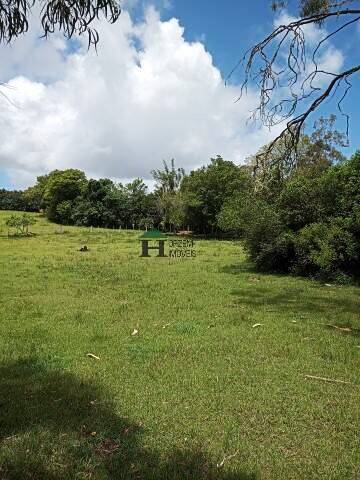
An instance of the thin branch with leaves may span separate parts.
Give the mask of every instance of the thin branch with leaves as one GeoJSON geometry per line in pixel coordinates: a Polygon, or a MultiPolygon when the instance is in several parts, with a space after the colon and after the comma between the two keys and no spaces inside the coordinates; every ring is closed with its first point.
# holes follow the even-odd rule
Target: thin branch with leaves
{"type": "MultiPolygon", "coordinates": [[[[41,2],[41,10],[40,17],[43,33],[43,37],[47,37],[57,31],[63,33],[64,36],[69,39],[76,35],[87,35],[88,39],[88,48],[92,45],[96,46],[99,40],[99,35],[96,29],[91,26],[92,22],[102,15],[111,23],[116,22],[121,12],[120,4],[115,0],[46,0],[41,2]]],[[[0,0],[0,43],[11,43],[14,39],[27,32],[29,27],[29,17],[31,10],[35,4],[35,0],[0,0]]]]}

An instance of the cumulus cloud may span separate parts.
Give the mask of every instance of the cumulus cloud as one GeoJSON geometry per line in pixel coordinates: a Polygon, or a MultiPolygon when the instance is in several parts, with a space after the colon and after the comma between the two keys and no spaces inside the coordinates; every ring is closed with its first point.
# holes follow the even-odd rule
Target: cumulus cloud
{"type": "Polygon", "coordinates": [[[55,37],[52,41],[39,40],[36,34],[17,40],[9,50],[5,49],[2,66],[8,85],[4,92],[10,100],[0,97],[0,169],[4,170],[18,188],[32,183],[36,176],[56,168],[80,168],[90,176],[120,179],[138,176],[148,179],[150,170],[158,167],[163,159],[175,158],[178,165],[189,170],[207,162],[212,155],[220,154],[238,164],[272,138],[276,132],[251,127],[246,121],[256,102],[255,92],[250,91],[240,103],[233,102],[240,95],[238,86],[225,87],[220,73],[202,42],[186,42],[183,28],[175,18],[163,22],[154,8],[149,8],[142,23],[133,22],[128,12],[124,11],[116,25],[110,25],[103,21],[99,23],[100,42],[97,53],[93,50],[87,51],[85,43],[65,43],[61,37],[55,37]]]}

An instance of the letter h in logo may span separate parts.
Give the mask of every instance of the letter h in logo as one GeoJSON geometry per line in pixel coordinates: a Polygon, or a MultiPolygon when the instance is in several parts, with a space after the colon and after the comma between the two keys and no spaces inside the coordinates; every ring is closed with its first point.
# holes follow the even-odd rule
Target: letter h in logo
{"type": "Polygon", "coordinates": [[[154,246],[149,246],[149,240],[143,240],[141,241],[142,245],[142,250],[141,257],[150,257],[149,252],[149,250],[158,250],[158,257],[165,257],[165,240],[158,240],[158,245],[154,246]]]}
{"type": "Polygon", "coordinates": [[[166,236],[159,231],[155,230],[150,231],[146,232],[140,237],[141,245],[141,253],[140,257],[150,257],[149,250],[157,250],[158,252],[157,257],[166,257],[165,252],[165,241],[167,240],[166,236]],[[149,242],[153,241],[157,242],[157,245],[149,245],[149,242]]]}

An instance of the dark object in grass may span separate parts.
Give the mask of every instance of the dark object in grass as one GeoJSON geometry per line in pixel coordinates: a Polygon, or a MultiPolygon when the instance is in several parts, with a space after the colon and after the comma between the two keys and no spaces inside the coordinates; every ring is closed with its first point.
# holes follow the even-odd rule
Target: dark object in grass
{"type": "Polygon", "coordinates": [[[85,252],[89,251],[88,247],[86,245],[82,247],[81,247],[79,251],[81,252],[85,252]]]}
{"type": "Polygon", "coordinates": [[[113,455],[120,449],[120,445],[112,439],[110,438],[106,438],[95,447],[94,452],[98,455],[102,457],[112,456],[113,455]]]}

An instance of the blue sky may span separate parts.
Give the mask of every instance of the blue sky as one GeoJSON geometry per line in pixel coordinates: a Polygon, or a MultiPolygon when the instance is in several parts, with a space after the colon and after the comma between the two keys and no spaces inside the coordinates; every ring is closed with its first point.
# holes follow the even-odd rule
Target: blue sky
{"type": "Polygon", "coordinates": [[[13,183],[11,181],[8,176],[6,172],[0,169],[0,188],[11,189],[15,188],[14,187],[13,183]]]}
{"type": "MultiPolygon", "coordinates": [[[[269,31],[273,23],[274,15],[267,0],[224,0],[220,2],[204,0],[170,0],[165,8],[160,8],[163,20],[175,16],[185,28],[185,37],[190,41],[200,40],[205,43],[207,49],[212,55],[215,63],[225,77],[233,67],[239,57],[249,45],[258,40],[269,31]]],[[[136,14],[141,16],[144,8],[139,4],[136,14]]]]}
{"type": "MultiPolygon", "coordinates": [[[[275,13],[270,9],[270,0],[223,0],[219,2],[203,0],[173,0],[168,3],[168,8],[161,9],[163,18],[177,17],[185,28],[185,37],[190,41],[202,39],[211,53],[216,64],[225,78],[248,47],[262,39],[272,30],[275,13]]],[[[344,111],[350,115],[350,147],[343,152],[352,154],[360,145],[358,134],[360,127],[360,81],[354,77],[352,81],[354,86],[349,94],[348,100],[344,102],[344,111]]],[[[345,66],[350,67],[359,63],[360,25],[349,28],[338,34],[332,39],[332,43],[343,52],[346,58],[345,66]]],[[[289,0],[287,10],[291,15],[296,16],[298,1],[289,0]]],[[[329,103],[321,110],[321,114],[325,116],[334,111],[335,103],[329,103]]],[[[241,81],[243,71],[239,68],[233,76],[233,81],[241,81]]],[[[340,26],[337,20],[328,23],[328,29],[340,26]]],[[[339,122],[339,128],[343,125],[339,122]]]]}
{"type": "MultiPolygon", "coordinates": [[[[107,176],[118,180],[140,176],[148,180],[150,170],[158,167],[162,159],[174,158],[188,170],[207,162],[211,155],[221,154],[237,163],[241,163],[261,145],[269,141],[273,135],[262,129],[257,132],[245,126],[249,110],[256,105],[256,92],[252,91],[245,104],[234,104],[243,70],[238,69],[232,77],[230,86],[225,88],[223,80],[247,48],[264,37],[273,28],[275,17],[267,0],[223,0],[219,2],[204,0],[128,0],[132,6],[116,25],[100,24],[100,45],[98,55],[81,49],[81,42],[75,42],[71,48],[59,36],[48,42],[40,41],[36,32],[30,33],[10,48],[2,46],[5,57],[2,62],[3,73],[13,86],[14,100],[22,109],[14,110],[6,104],[0,113],[0,188],[23,188],[31,184],[38,175],[55,168],[79,167],[92,177],[107,176]],[[149,15],[148,4],[154,5],[160,17],[149,15]],[[86,91],[94,92],[90,102],[86,91]]],[[[360,29],[355,27],[333,39],[331,51],[344,56],[344,68],[357,63],[360,29]]],[[[354,86],[343,107],[350,116],[350,147],[343,151],[349,155],[360,146],[357,136],[360,126],[359,108],[360,100],[359,80],[352,79],[354,86]]],[[[319,113],[310,119],[310,126],[320,113],[325,116],[334,110],[337,104],[328,102],[319,113]]],[[[289,0],[287,14],[295,16],[297,2],[289,0]]],[[[327,28],[339,26],[335,19],[327,28]]]]}

